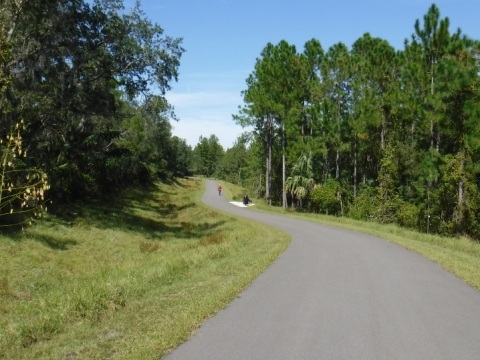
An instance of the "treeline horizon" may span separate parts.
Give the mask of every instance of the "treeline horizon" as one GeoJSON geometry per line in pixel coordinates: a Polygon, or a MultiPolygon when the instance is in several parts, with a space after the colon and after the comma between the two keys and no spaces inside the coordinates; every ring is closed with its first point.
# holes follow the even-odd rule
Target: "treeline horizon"
{"type": "Polygon", "coordinates": [[[404,50],[396,50],[385,40],[366,33],[353,43],[351,49],[339,42],[325,51],[317,38],[306,42],[302,53],[284,39],[275,45],[268,43],[256,60],[255,68],[246,80],[246,89],[242,92],[244,105],[234,118],[238,124],[253,126],[254,132],[241,136],[233,147],[227,150],[214,173],[221,178],[245,185],[254,196],[266,198],[269,203],[292,207],[302,211],[310,211],[386,223],[394,223],[421,231],[449,235],[463,235],[480,240],[480,43],[457,30],[451,33],[448,17],[442,18],[438,7],[433,3],[422,19],[415,22],[413,35],[405,40],[404,50]]]}
{"type": "Polygon", "coordinates": [[[44,192],[59,205],[86,198],[109,198],[133,186],[146,186],[156,180],[195,173],[219,177],[245,186],[253,196],[266,198],[269,203],[309,211],[402,225],[425,232],[480,238],[480,44],[458,30],[451,32],[448,17],[442,18],[438,6],[432,4],[421,21],[417,20],[403,50],[396,50],[385,40],[365,33],[349,48],[340,41],[325,51],[318,39],[307,40],[302,53],[286,41],[266,45],[258,58],[242,92],[244,104],[233,120],[241,124],[252,126],[254,130],[239,137],[235,145],[225,151],[215,135],[200,138],[194,150],[184,140],[172,135],[170,121],[177,119],[165,96],[176,79],[183,51],[182,39],[167,37],[159,25],[150,22],[138,4],[129,12],[125,11],[122,0],[62,0],[48,1],[6,0],[0,7],[0,147],[1,153],[0,224],[9,223],[9,214],[28,214],[25,208],[45,199],[44,192]]]}

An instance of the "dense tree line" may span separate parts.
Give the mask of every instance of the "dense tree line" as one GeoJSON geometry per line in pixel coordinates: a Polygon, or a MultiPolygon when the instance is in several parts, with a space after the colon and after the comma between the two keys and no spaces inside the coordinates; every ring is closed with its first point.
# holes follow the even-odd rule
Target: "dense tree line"
{"type": "MultiPolygon", "coordinates": [[[[404,50],[396,50],[385,40],[364,33],[350,48],[339,42],[325,51],[318,40],[312,39],[305,44],[303,52],[297,52],[295,46],[282,41],[276,45],[268,43],[257,60],[253,71],[246,81],[247,89],[243,92],[244,106],[234,119],[241,124],[254,126],[254,137],[247,151],[251,155],[242,157],[251,164],[257,163],[259,171],[245,163],[234,169],[252,169],[241,179],[269,201],[305,210],[398,224],[425,231],[446,234],[463,234],[480,239],[480,43],[457,31],[450,32],[448,18],[441,18],[439,8],[432,4],[422,21],[415,21],[413,36],[405,41],[404,50]]],[[[235,179],[235,171],[229,170],[230,179],[235,179]]]]}
{"type": "Polygon", "coordinates": [[[216,135],[213,134],[208,137],[200,136],[198,144],[194,147],[193,153],[192,168],[195,174],[202,175],[208,177],[218,176],[218,172],[219,164],[224,155],[224,150],[216,135]]]}
{"type": "MultiPolygon", "coordinates": [[[[172,108],[163,97],[177,77],[182,53],[181,39],[167,37],[159,25],[151,23],[142,11],[139,2],[130,10],[125,9],[122,0],[2,0],[0,7],[0,136],[4,141],[13,128],[22,121],[25,127],[21,135],[23,145],[28,156],[16,160],[18,168],[39,169],[48,175],[50,186],[49,197],[61,201],[114,194],[126,186],[148,182],[158,177],[188,174],[192,150],[183,139],[172,137],[170,120],[175,118],[172,108]]],[[[22,179],[11,172],[10,183],[23,183],[22,179]]],[[[6,152],[5,143],[1,143],[2,154],[6,152]]]]}

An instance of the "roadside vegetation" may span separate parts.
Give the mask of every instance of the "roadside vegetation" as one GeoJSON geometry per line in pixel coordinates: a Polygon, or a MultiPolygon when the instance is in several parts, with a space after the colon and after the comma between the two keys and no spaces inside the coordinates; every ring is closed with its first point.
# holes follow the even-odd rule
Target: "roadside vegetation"
{"type": "MultiPolygon", "coordinates": [[[[284,209],[280,206],[271,206],[261,199],[251,199],[255,204],[254,209],[303,219],[340,227],[373,235],[394,243],[418,253],[441,266],[476,289],[480,291],[480,243],[467,237],[450,237],[433,234],[422,233],[393,224],[382,224],[357,220],[345,217],[340,217],[296,211],[291,209],[284,209]]],[[[236,200],[241,199],[246,190],[237,185],[226,183],[226,195],[236,200]]]]}
{"type": "Polygon", "coordinates": [[[325,49],[321,38],[307,40],[301,50],[283,39],[275,44],[267,43],[257,58],[242,93],[243,104],[233,119],[249,131],[239,137],[233,146],[220,155],[214,137],[204,139],[194,148],[196,173],[218,177],[248,188],[252,196],[267,199],[268,204],[294,208],[301,212],[320,213],[385,224],[395,224],[421,232],[455,237],[464,236],[480,241],[480,128],[478,124],[480,109],[480,41],[450,27],[450,21],[433,3],[422,18],[412,18],[412,34],[406,33],[403,48],[394,48],[387,40],[364,33],[350,47],[340,41],[325,49]]]}
{"type": "Polygon", "coordinates": [[[480,61],[480,42],[449,28],[449,18],[441,18],[439,8],[433,3],[421,21],[417,19],[412,36],[403,49],[395,49],[385,40],[364,33],[349,49],[342,41],[324,50],[319,39],[306,41],[303,53],[283,39],[277,44],[266,44],[247,79],[236,122],[253,130],[241,135],[231,149],[224,150],[216,135],[202,136],[194,148],[172,134],[171,120],[178,120],[165,95],[178,78],[183,48],[182,39],[169,37],[160,25],[150,22],[139,2],[129,11],[122,1],[4,0],[0,12],[0,359],[147,359],[160,357],[185,339],[206,318],[225,306],[288,246],[288,236],[276,230],[208,209],[200,203],[201,180],[177,180],[168,185],[164,181],[194,173],[236,183],[225,187],[226,196],[240,201],[247,192],[256,208],[363,231],[397,243],[429,258],[480,290],[480,61]]]}
{"type": "Polygon", "coordinates": [[[66,211],[62,218],[47,214],[43,221],[26,228],[25,233],[0,234],[0,359],[149,359],[158,358],[189,337],[204,320],[229,303],[285,249],[289,242],[288,236],[274,229],[216,212],[200,203],[199,199],[204,190],[201,179],[191,180],[179,180],[169,185],[157,184],[145,191],[130,191],[121,200],[107,204],[103,203],[79,205],[66,211]]]}

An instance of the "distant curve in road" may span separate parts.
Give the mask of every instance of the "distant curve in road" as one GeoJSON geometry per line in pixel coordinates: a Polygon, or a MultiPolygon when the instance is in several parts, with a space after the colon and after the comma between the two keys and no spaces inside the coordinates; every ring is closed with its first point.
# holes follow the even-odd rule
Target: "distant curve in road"
{"type": "Polygon", "coordinates": [[[288,249],[234,301],[225,309],[206,321],[194,336],[164,358],[170,360],[272,360],[370,359],[407,360],[480,359],[480,293],[436,264],[409,250],[375,237],[361,233],[237,207],[228,203],[224,197],[218,195],[215,182],[207,180],[207,189],[201,200],[208,205],[233,214],[258,221],[283,230],[292,235],[292,242],[288,249]]]}

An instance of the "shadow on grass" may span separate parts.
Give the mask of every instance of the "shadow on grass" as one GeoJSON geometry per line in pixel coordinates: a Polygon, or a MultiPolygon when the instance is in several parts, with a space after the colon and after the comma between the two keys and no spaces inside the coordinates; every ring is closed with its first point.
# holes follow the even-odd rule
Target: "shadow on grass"
{"type": "MultiPolygon", "coordinates": [[[[74,239],[65,239],[55,236],[55,230],[57,226],[87,228],[110,229],[136,233],[148,239],[155,240],[163,240],[168,238],[185,239],[199,239],[226,222],[220,221],[212,223],[199,223],[198,219],[189,219],[185,221],[176,221],[182,212],[197,205],[189,200],[188,195],[183,195],[184,200],[182,203],[182,194],[177,194],[174,187],[164,188],[157,184],[153,184],[147,188],[126,190],[122,199],[109,199],[108,201],[92,200],[80,202],[66,206],[58,207],[46,217],[42,221],[45,226],[51,229],[51,235],[36,234],[33,239],[55,250],[67,250],[78,243],[74,239]]],[[[198,181],[187,184],[174,180],[173,184],[184,188],[198,186],[198,181]]],[[[17,242],[25,238],[17,233],[11,235],[17,242]]]]}
{"type": "MultiPolygon", "coordinates": [[[[213,230],[226,222],[220,220],[213,223],[198,223],[198,219],[190,219],[186,221],[176,221],[180,213],[196,206],[194,202],[189,201],[188,194],[183,202],[174,197],[179,194],[166,191],[156,184],[147,189],[135,190],[129,190],[122,199],[105,202],[96,200],[75,205],[57,213],[58,221],[68,226],[94,227],[101,229],[111,229],[137,233],[147,239],[156,240],[162,240],[166,238],[187,239],[198,239],[202,238],[213,230]]],[[[184,187],[188,186],[174,180],[175,185],[184,187]]],[[[196,188],[196,182],[189,185],[196,188]]]]}
{"type": "Polygon", "coordinates": [[[74,246],[78,243],[76,240],[70,239],[66,239],[53,236],[48,236],[44,235],[36,234],[34,240],[43,244],[55,250],[67,250],[74,246]]]}

